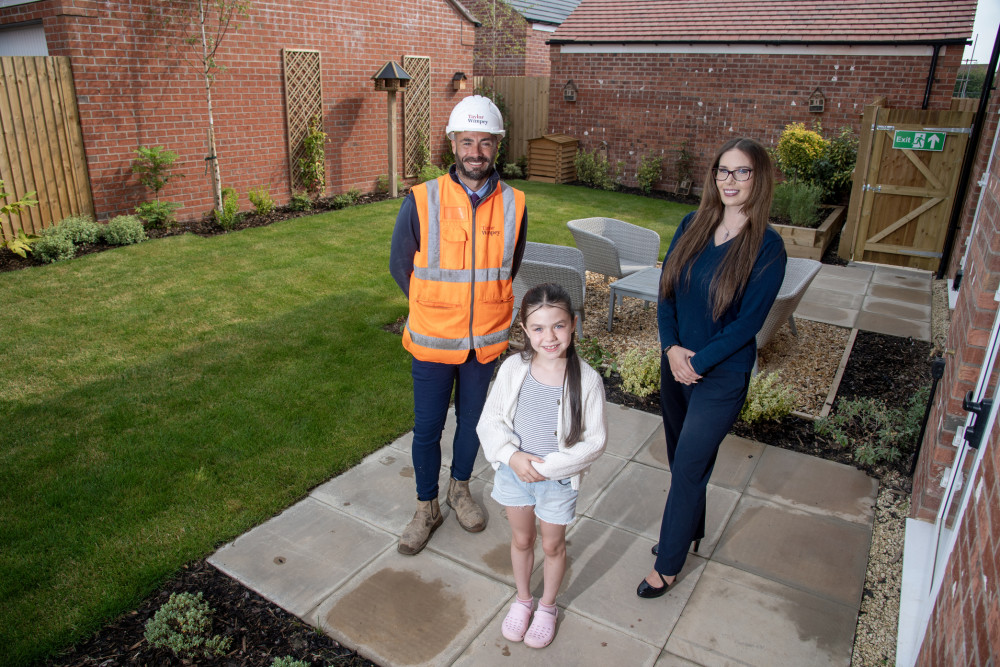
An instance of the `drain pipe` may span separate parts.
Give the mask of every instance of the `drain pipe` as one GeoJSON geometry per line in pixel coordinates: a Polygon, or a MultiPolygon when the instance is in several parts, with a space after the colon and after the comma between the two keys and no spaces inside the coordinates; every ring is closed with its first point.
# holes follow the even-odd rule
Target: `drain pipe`
{"type": "Polygon", "coordinates": [[[936,71],[939,54],[941,47],[938,43],[934,48],[930,65],[926,88],[921,109],[925,110],[928,108],[936,71]]]}
{"type": "Polygon", "coordinates": [[[929,416],[932,408],[937,388],[938,382],[943,376],[946,363],[944,357],[940,356],[934,358],[931,364],[932,385],[931,386],[928,399],[922,419],[920,431],[917,440],[909,475],[912,478],[916,470],[929,416]]]}
{"type": "Polygon", "coordinates": [[[973,167],[993,86],[994,76],[1000,56],[1000,30],[998,30],[982,90],[979,105],[973,123],[972,131],[966,151],[953,204],[944,246],[936,277],[938,279],[944,278],[947,270],[950,257],[958,230],[973,167]]]}

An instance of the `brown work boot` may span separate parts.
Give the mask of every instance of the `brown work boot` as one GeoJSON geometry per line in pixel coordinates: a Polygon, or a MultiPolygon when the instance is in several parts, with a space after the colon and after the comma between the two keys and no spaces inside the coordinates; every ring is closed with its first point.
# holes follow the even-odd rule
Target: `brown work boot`
{"type": "Polygon", "coordinates": [[[420,552],[426,545],[432,534],[443,522],[443,516],[440,511],[438,499],[427,501],[417,501],[418,506],[413,518],[404,530],[399,540],[397,548],[398,552],[405,555],[414,555],[420,552]]]}
{"type": "Polygon", "coordinates": [[[469,488],[469,481],[461,481],[451,478],[447,495],[447,504],[453,509],[462,528],[469,532],[479,532],[485,529],[486,523],[486,517],[484,511],[472,497],[469,488]]]}

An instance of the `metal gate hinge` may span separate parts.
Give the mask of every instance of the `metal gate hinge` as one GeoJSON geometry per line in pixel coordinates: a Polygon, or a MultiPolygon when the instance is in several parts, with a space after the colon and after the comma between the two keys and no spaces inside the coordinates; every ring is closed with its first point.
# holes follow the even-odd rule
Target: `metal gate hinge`
{"type": "Polygon", "coordinates": [[[895,125],[873,125],[873,129],[875,129],[881,131],[891,131],[895,129],[895,125]]]}
{"type": "Polygon", "coordinates": [[[972,401],[973,391],[969,390],[963,400],[962,406],[964,410],[975,414],[975,420],[972,426],[965,429],[963,436],[965,440],[972,449],[979,449],[984,432],[985,422],[985,418],[989,413],[993,403],[992,399],[985,398],[978,402],[972,401]]]}
{"type": "Polygon", "coordinates": [[[881,192],[881,185],[877,185],[865,184],[863,188],[863,191],[881,192]]]}

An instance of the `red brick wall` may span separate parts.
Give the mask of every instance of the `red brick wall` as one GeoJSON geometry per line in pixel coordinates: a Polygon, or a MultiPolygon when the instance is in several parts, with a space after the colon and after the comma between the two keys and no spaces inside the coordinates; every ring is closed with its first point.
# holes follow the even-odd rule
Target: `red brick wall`
{"type": "MultiPolygon", "coordinates": [[[[828,137],[848,123],[857,131],[864,106],[883,95],[894,108],[921,108],[931,58],[911,56],[759,55],[729,54],[560,54],[559,45],[553,45],[549,113],[549,131],[578,137],[581,148],[592,150],[607,141],[610,161],[625,160],[627,183],[634,185],[639,158],[651,153],[664,155],[664,178],[656,188],[671,188],[676,184],[675,153],[684,139],[696,157],[697,183],[718,146],[732,136],[747,135],[773,146],[787,123],[820,121],[828,137]],[[825,112],[818,114],[808,112],[808,98],[817,87],[825,96],[825,112]],[[570,78],[578,88],[576,103],[563,102],[562,88],[570,78]]],[[[962,50],[948,46],[940,55],[929,107],[948,110],[962,50]]]]}
{"type": "MultiPolygon", "coordinates": [[[[224,42],[217,59],[228,67],[213,87],[216,135],[223,185],[237,188],[245,208],[248,189],[266,184],[279,204],[290,198],[285,119],[282,48],[320,50],[327,139],[327,194],[355,188],[371,192],[379,174],[387,174],[386,93],[375,91],[370,78],[388,59],[401,62],[403,54],[431,56],[431,132],[442,132],[453,104],[472,91],[454,92],[450,79],[455,71],[472,71],[472,27],[447,0],[403,0],[390,6],[358,0],[256,0],[250,19],[224,42]]],[[[172,181],[160,197],[183,204],[180,217],[196,218],[212,207],[211,189],[205,169],[207,115],[202,77],[179,59],[174,48],[181,40],[180,30],[154,34],[144,19],[154,0],[115,3],[93,0],[47,0],[0,10],[0,25],[42,19],[50,55],[71,57],[97,218],[129,212],[148,195],[130,174],[130,163],[137,145],[163,145],[180,155],[176,169],[186,177],[172,181]]],[[[402,168],[402,112],[398,119],[399,172],[402,168]]],[[[430,141],[436,161],[444,142],[430,141]]]]}
{"type": "MultiPolygon", "coordinates": [[[[946,466],[953,465],[955,430],[964,423],[967,414],[960,405],[966,392],[975,387],[988,347],[990,331],[999,304],[993,299],[1000,281],[1000,150],[992,152],[996,118],[980,142],[978,168],[972,176],[979,176],[991,152],[994,156],[976,223],[975,233],[968,239],[969,253],[947,341],[947,364],[932,411],[914,483],[911,516],[933,521],[941,500],[941,480],[946,466]]],[[[996,665],[1000,656],[1000,497],[1000,425],[996,425],[980,447],[986,448],[977,475],[964,483],[972,492],[928,627],[917,664],[930,667],[940,665],[996,665]]],[[[993,377],[986,395],[991,397],[996,381],[993,377]]]]}
{"type": "Polygon", "coordinates": [[[524,72],[524,76],[550,76],[550,48],[546,41],[551,38],[552,32],[542,31],[529,27],[527,33],[524,72]]]}

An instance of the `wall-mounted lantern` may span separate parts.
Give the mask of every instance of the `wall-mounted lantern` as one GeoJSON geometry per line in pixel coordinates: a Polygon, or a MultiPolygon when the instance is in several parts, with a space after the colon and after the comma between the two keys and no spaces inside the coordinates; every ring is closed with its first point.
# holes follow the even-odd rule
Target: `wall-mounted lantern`
{"type": "Polygon", "coordinates": [[[396,91],[405,89],[410,82],[411,78],[400,65],[393,61],[388,61],[372,78],[375,82],[375,90],[388,92],[387,103],[388,116],[389,172],[389,188],[390,194],[394,199],[397,195],[396,147],[396,91]]]}
{"type": "Polygon", "coordinates": [[[821,113],[824,111],[825,103],[825,98],[819,88],[816,88],[810,96],[808,102],[808,111],[816,113],[821,113]]]}
{"type": "Polygon", "coordinates": [[[466,89],[466,84],[467,76],[462,72],[457,72],[453,75],[452,82],[454,90],[458,91],[466,89]]]}
{"type": "Polygon", "coordinates": [[[573,81],[569,79],[563,88],[563,95],[564,101],[569,102],[575,102],[577,98],[577,88],[573,81]]]}

